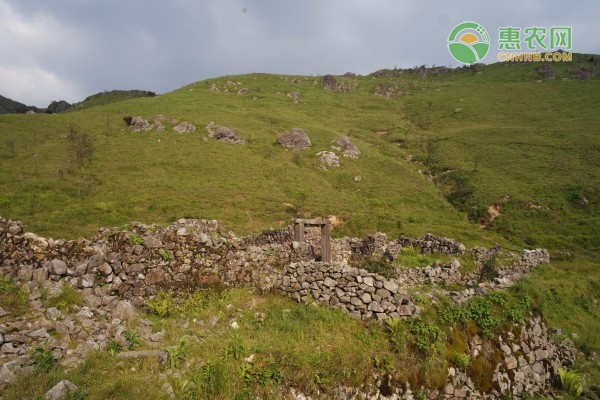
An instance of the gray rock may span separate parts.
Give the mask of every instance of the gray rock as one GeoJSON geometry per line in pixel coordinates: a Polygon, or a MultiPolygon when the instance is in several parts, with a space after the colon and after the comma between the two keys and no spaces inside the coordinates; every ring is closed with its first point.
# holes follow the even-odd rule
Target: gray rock
{"type": "Polygon", "coordinates": [[[59,310],[55,307],[51,307],[46,310],[46,313],[50,319],[55,320],[59,319],[62,315],[61,311],[59,310]]]}
{"type": "Polygon", "coordinates": [[[206,129],[210,138],[221,141],[234,144],[244,144],[245,141],[240,134],[237,129],[220,126],[213,123],[215,122],[210,122],[206,127],[206,129]]]}
{"type": "Polygon", "coordinates": [[[40,268],[34,269],[32,273],[32,277],[33,281],[37,283],[41,283],[47,280],[48,278],[48,268],[46,267],[42,267],[40,268]]]}
{"type": "Polygon", "coordinates": [[[173,130],[179,133],[188,133],[195,132],[197,127],[190,123],[184,121],[174,127],[173,126],[173,130]]]}
{"type": "Polygon", "coordinates": [[[132,118],[130,125],[130,129],[135,132],[147,131],[151,130],[154,126],[148,123],[148,121],[144,119],[140,116],[136,116],[132,118]]]}
{"type": "Polygon", "coordinates": [[[324,285],[332,288],[336,286],[337,285],[337,281],[333,279],[329,278],[331,277],[326,277],[323,283],[324,285]]]}
{"type": "Polygon", "coordinates": [[[396,282],[387,280],[388,281],[384,281],[383,286],[385,289],[392,293],[396,293],[397,292],[399,287],[397,283],[396,282]]]}
{"type": "Polygon", "coordinates": [[[325,75],[322,80],[322,84],[325,89],[329,91],[334,91],[338,89],[338,83],[336,78],[332,75],[325,75]]]}
{"type": "Polygon", "coordinates": [[[175,392],[172,386],[168,383],[164,383],[161,388],[162,391],[171,399],[176,397],[175,392]]]}
{"type": "Polygon", "coordinates": [[[163,245],[160,239],[157,238],[152,236],[148,236],[144,238],[144,246],[149,249],[153,249],[162,247],[163,245]]]}
{"type": "Polygon", "coordinates": [[[111,267],[110,264],[106,263],[102,263],[98,268],[98,269],[104,276],[108,276],[113,272],[111,267]]]}
{"type": "Polygon", "coordinates": [[[6,384],[13,384],[16,379],[16,375],[10,370],[6,364],[4,364],[0,369],[0,382],[2,382],[6,384]]]}
{"type": "Polygon", "coordinates": [[[19,281],[23,282],[27,282],[31,280],[32,280],[33,270],[33,266],[31,265],[21,265],[18,271],[18,277],[19,281]]]}
{"type": "Polygon", "coordinates": [[[323,166],[332,166],[339,167],[339,158],[335,153],[328,151],[321,151],[316,154],[320,161],[323,166]]]}
{"type": "Polygon", "coordinates": [[[60,400],[66,398],[69,394],[78,392],[79,390],[77,386],[67,380],[62,380],[53,387],[44,395],[43,400],[60,400]]]}
{"type": "Polygon", "coordinates": [[[133,304],[126,300],[120,300],[117,304],[113,310],[112,314],[114,318],[118,318],[123,321],[125,321],[138,315],[136,310],[133,304]]]}
{"type": "Polygon", "coordinates": [[[341,147],[345,149],[343,153],[342,152],[343,156],[354,159],[358,157],[361,153],[357,146],[356,146],[348,137],[344,136],[335,140],[335,143],[339,144],[341,147]]]}
{"type": "Polygon", "coordinates": [[[301,129],[297,128],[293,128],[291,131],[280,134],[277,138],[277,143],[278,143],[287,148],[298,150],[306,150],[312,146],[312,144],[309,138],[305,132],[301,129]]]}
{"type": "Polygon", "coordinates": [[[50,260],[47,264],[48,272],[55,275],[62,275],[66,274],[67,270],[67,266],[65,262],[61,260],[57,259],[52,259],[54,260],[50,260]]]}

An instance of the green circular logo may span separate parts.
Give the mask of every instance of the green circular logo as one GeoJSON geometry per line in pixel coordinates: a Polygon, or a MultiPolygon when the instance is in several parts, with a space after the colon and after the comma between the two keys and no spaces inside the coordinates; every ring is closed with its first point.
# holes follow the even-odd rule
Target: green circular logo
{"type": "Polygon", "coordinates": [[[455,27],[450,34],[448,38],[448,47],[451,54],[457,61],[467,64],[472,64],[481,61],[489,51],[490,43],[489,36],[485,29],[480,25],[474,22],[463,22],[455,27]]]}

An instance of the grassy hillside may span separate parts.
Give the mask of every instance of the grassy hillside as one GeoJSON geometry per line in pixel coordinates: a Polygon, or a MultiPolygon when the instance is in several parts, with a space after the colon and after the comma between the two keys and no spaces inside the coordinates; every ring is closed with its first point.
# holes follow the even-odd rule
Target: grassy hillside
{"type": "Polygon", "coordinates": [[[106,91],[97,93],[88,97],[80,102],[72,104],[68,111],[78,111],[92,107],[109,104],[131,99],[142,97],[153,97],[157,94],[153,92],[138,90],[114,90],[110,91],[106,91]]]}
{"type": "MultiPolygon", "coordinates": [[[[0,115],[0,215],[23,220],[30,230],[57,238],[92,234],[101,226],[121,225],[134,220],[164,223],[183,217],[215,218],[238,234],[256,233],[266,228],[287,225],[294,216],[336,216],[343,222],[334,228],[334,235],[361,235],[375,231],[416,236],[429,232],[457,238],[470,246],[499,244],[509,247],[548,247],[556,261],[535,271],[512,291],[530,296],[534,307],[553,325],[572,336],[581,353],[577,369],[586,373],[590,381],[600,378],[593,352],[600,352],[597,333],[600,328],[600,236],[599,181],[600,78],[596,76],[584,81],[572,80],[570,71],[584,64],[591,65],[587,56],[577,55],[572,63],[552,63],[556,80],[540,82],[536,63],[505,63],[452,70],[441,75],[430,69],[388,71],[385,77],[337,77],[350,91],[326,92],[319,77],[252,74],[205,80],[157,97],[125,100],[58,115],[0,115]],[[141,116],[152,123],[158,113],[197,125],[194,133],[177,134],[167,122],[165,131],[131,132],[122,117],[141,116]],[[332,141],[345,134],[363,151],[357,160],[340,157],[340,168],[321,169],[316,153],[331,148],[332,141]],[[276,135],[296,127],[306,130],[314,146],[306,152],[293,152],[275,144],[276,135]],[[210,121],[239,130],[247,144],[235,145],[209,139],[204,128],[210,121]],[[292,91],[300,94],[298,105],[287,94],[292,91]],[[248,94],[237,95],[240,88],[249,88],[248,94]],[[389,92],[393,97],[377,96],[376,92],[389,92]],[[208,90],[214,84],[220,91],[208,90]]],[[[339,365],[358,365],[353,353],[334,346],[331,351],[347,358],[308,361],[296,356],[302,347],[280,350],[311,373],[337,370],[339,365]]],[[[321,311],[303,317],[327,320],[348,338],[373,329],[321,311]]],[[[373,347],[387,353],[376,330],[365,351],[367,363],[373,347]]],[[[115,372],[104,358],[88,361],[105,367],[93,368],[100,377],[115,372]]],[[[267,297],[272,312],[297,306],[267,297]]],[[[257,337],[242,336],[254,346],[275,333],[257,337]]],[[[26,379],[20,386],[23,390],[32,386],[26,379]]],[[[298,383],[315,378],[298,376],[298,383]]],[[[326,334],[318,340],[331,343],[326,334]]]]}
{"type": "Polygon", "coordinates": [[[375,230],[416,235],[429,231],[469,241],[501,241],[500,235],[519,245],[598,251],[598,147],[595,139],[600,120],[596,111],[600,102],[597,77],[584,81],[562,80],[575,65],[586,60],[583,56],[577,62],[552,65],[558,77],[555,81],[537,82],[536,63],[500,64],[484,67],[480,72],[470,67],[435,76],[404,71],[391,78],[339,78],[357,88],[348,92],[325,92],[319,78],[255,74],[202,81],[158,97],[134,99],[60,115],[0,115],[2,141],[16,141],[14,156],[4,144],[1,149],[0,191],[2,195],[0,213],[23,220],[35,231],[56,236],[90,234],[100,226],[120,224],[133,220],[164,222],[184,216],[215,218],[242,235],[285,223],[299,212],[306,215],[337,215],[343,222],[335,234],[362,234],[375,230]],[[130,133],[121,118],[140,115],[151,121],[158,113],[196,124],[198,132],[178,135],[167,126],[166,132],[130,133]],[[347,134],[364,153],[356,160],[342,158],[340,168],[320,169],[315,153],[330,148],[332,139],[347,134]],[[295,127],[304,128],[313,142],[313,149],[298,154],[274,144],[277,134],[295,127]],[[204,126],[210,121],[239,129],[248,143],[242,147],[205,139],[204,126]],[[73,142],[59,137],[72,131],[88,135],[93,153],[90,163],[77,164],[73,142]],[[467,217],[492,204],[499,204],[501,214],[486,232],[467,217]],[[392,99],[374,95],[380,84],[402,94],[392,99]],[[285,95],[294,91],[300,93],[300,105],[285,95]],[[212,92],[207,89],[214,84],[229,91],[212,92]],[[242,86],[250,89],[247,95],[236,95],[242,86]],[[431,182],[426,174],[440,174],[431,182]]]}

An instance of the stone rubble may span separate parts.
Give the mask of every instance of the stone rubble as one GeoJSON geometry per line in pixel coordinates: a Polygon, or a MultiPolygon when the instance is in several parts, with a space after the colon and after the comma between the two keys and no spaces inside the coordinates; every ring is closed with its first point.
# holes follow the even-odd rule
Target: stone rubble
{"type": "MultiPolygon", "coordinates": [[[[471,252],[479,270],[463,275],[456,257],[447,263],[438,262],[423,268],[396,268],[396,277],[389,279],[360,267],[365,261],[374,258],[398,259],[404,247],[411,246],[426,254],[464,255],[466,247],[454,240],[429,234],[417,239],[403,237],[390,241],[382,232],[361,239],[349,238],[332,239],[331,246],[333,261],[329,264],[316,261],[320,256],[320,239],[317,232],[307,229],[304,243],[294,242],[291,228],[268,231],[252,237],[240,238],[218,226],[217,221],[182,219],[165,228],[137,223],[121,228],[102,229],[93,238],[68,240],[45,238],[24,230],[20,222],[0,218],[0,274],[18,280],[27,292],[32,311],[28,316],[14,316],[0,309],[0,373],[0,388],[13,382],[17,375],[34,371],[29,349],[45,342],[57,359],[65,366],[77,365],[89,350],[105,348],[112,339],[124,344],[125,322],[136,323],[135,329],[145,343],[157,345],[165,331],[153,331],[151,322],[141,318],[136,308],[161,289],[191,289],[219,284],[227,286],[254,286],[263,291],[275,291],[300,302],[310,302],[340,310],[357,319],[375,319],[381,321],[396,317],[410,318],[421,311],[405,289],[426,283],[434,285],[452,283],[471,285],[462,292],[446,293],[456,302],[513,284],[519,277],[541,263],[549,263],[549,254],[545,249],[527,250],[510,265],[498,267],[494,281],[480,281],[480,270],[487,259],[494,256],[500,249],[473,248],[471,252]],[[43,306],[42,292],[51,297],[59,293],[65,283],[82,292],[85,304],[68,311],[43,306]]],[[[568,365],[574,361],[575,353],[570,343],[554,344],[541,318],[532,316],[517,337],[510,333],[497,340],[504,355],[494,372],[495,391],[499,394],[540,393],[546,388],[560,366],[568,365]]],[[[490,393],[479,394],[467,376],[456,371],[444,391],[443,398],[486,398],[490,393]]],[[[155,349],[139,352],[121,353],[123,357],[157,357],[162,361],[165,355],[155,349]]],[[[481,352],[480,343],[470,343],[470,352],[481,352]]],[[[408,392],[399,387],[396,396],[406,396],[408,392]]]]}

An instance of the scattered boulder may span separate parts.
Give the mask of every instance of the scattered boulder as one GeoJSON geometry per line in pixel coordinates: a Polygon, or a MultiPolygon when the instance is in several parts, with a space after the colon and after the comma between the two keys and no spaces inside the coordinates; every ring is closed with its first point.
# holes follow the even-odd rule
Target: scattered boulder
{"type": "Polygon", "coordinates": [[[294,100],[293,101],[294,104],[298,104],[299,102],[299,97],[300,97],[299,93],[295,92],[291,92],[286,95],[294,100]]]}
{"type": "Polygon", "coordinates": [[[71,107],[71,104],[63,100],[59,100],[61,101],[52,101],[48,107],[47,108],[47,113],[60,113],[64,112],[71,107]]]}
{"type": "Polygon", "coordinates": [[[136,132],[147,131],[151,130],[154,126],[140,116],[136,116],[131,119],[130,128],[132,131],[136,132]]]}
{"type": "Polygon", "coordinates": [[[347,72],[342,76],[347,77],[356,77],[356,74],[352,72],[347,72]]]}
{"type": "Polygon", "coordinates": [[[537,71],[542,79],[545,80],[554,80],[555,78],[555,74],[553,70],[547,65],[545,64],[541,64],[537,69],[537,71]]]}
{"type": "Polygon", "coordinates": [[[77,386],[71,382],[67,380],[62,380],[58,383],[47,392],[46,393],[43,398],[45,400],[60,400],[68,398],[70,394],[77,393],[79,390],[77,386]]]}
{"type": "Polygon", "coordinates": [[[179,133],[189,133],[194,132],[196,131],[196,127],[192,124],[184,121],[185,122],[180,123],[180,124],[173,127],[173,130],[179,133]]]}
{"type": "Polygon", "coordinates": [[[596,75],[596,71],[594,67],[589,65],[582,65],[581,67],[571,71],[571,72],[573,79],[578,80],[587,80],[587,79],[596,75]]]}
{"type": "Polygon", "coordinates": [[[230,128],[214,124],[214,122],[211,122],[205,127],[208,132],[208,136],[213,139],[229,143],[238,144],[244,144],[245,140],[241,136],[239,132],[234,128],[230,128]]]}
{"type": "Polygon", "coordinates": [[[322,80],[322,84],[325,89],[329,91],[336,91],[338,87],[338,82],[336,78],[332,75],[325,75],[322,80]]]}
{"type": "Polygon", "coordinates": [[[339,158],[335,153],[328,151],[322,151],[317,153],[317,156],[323,166],[332,166],[339,167],[339,158]]]}
{"type": "Polygon", "coordinates": [[[354,159],[358,158],[358,157],[361,153],[357,146],[348,138],[348,137],[344,136],[333,141],[338,144],[343,148],[346,150],[342,153],[345,157],[346,157],[354,159]]]}
{"type": "Polygon", "coordinates": [[[57,259],[53,259],[48,262],[46,266],[48,270],[49,273],[56,275],[63,275],[67,273],[67,266],[65,262],[61,260],[57,259]]]}
{"type": "Polygon", "coordinates": [[[120,300],[117,304],[112,312],[114,318],[117,318],[123,321],[126,321],[133,317],[137,316],[137,312],[133,304],[126,300],[120,300]]]}
{"type": "Polygon", "coordinates": [[[216,84],[212,84],[209,88],[209,91],[214,92],[219,92],[220,90],[216,84]]]}
{"type": "Polygon", "coordinates": [[[10,370],[6,364],[4,364],[0,369],[0,383],[11,384],[16,380],[16,375],[10,370]]]}
{"type": "Polygon", "coordinates": [[[306,133],[301,129],[297,128],[293,128],[291,131],[280,134],[277,138],[277,142],[283,146],[295,150],[305,150],[311,147],[312,143],[306,133]]]}
{"type": "Polygon", "coordinates": [[[247,88],[243,88],[239,90],[237,94],[239,95],[243,95],[248,93],[249,91],[249,89],[247,88]]]}

